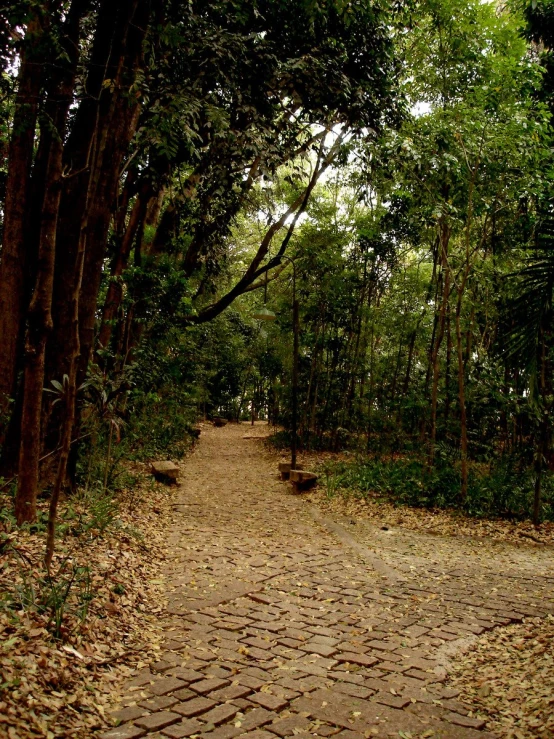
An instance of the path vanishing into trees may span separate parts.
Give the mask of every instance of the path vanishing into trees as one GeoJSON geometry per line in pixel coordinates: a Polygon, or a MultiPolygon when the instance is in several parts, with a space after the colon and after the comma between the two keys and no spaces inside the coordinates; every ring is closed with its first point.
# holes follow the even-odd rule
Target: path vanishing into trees
{"type": "MultiPolygon", "coordinates": [[[[103,733],[102,739],[182,737],[273,739],[302,733],[351,739],[402,736],[465,739],[492,737],[458,700],[446,682],[449,656],[477,635],[499,626],[554,612],[554,572],[545,553],[529,558],[507,557],[488,548],[484,557],[469,556],[465,543],[416,535],[389,537],[366,528],[359,539],[344,525],[327,519],[277,478],[275,463],[258,440],[243,437],[252,433],[246,425],[229,425],[221,429],[205,428],[195,451],[185,463],[182,483],[175,500],[175,521],[169,534],[172,557],[166,569],[167,607],[161,623],[166,635],[159,662],[139,672],[122,691],[120,726],[103,733]]],[[[263,434],[266,428],[256,425],[254,433],[263,434]]]]}

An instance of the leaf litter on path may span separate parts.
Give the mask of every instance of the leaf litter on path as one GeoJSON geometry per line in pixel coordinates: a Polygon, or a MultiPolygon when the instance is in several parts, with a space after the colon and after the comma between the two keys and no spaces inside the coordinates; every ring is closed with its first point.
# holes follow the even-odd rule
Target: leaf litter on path
{"type": "Polygon", "coordinates": [[[487,729],[506,739],[549,739],[554,736],[554,618],[550,616],[545,619],[531,618],[519,624],[497,629],[479,638],[471,650],[453,659],[448,682],[449,686],[461,691],[459,699],[471,709],[487,719],[487,729]]]}
{"type": "Polygon", "coordinates": [[[398,505],[369,496],[364,498],[356,497],[352,494],[348,495],[337,494],[329,498],[321,485],[311,494],[309,499],[326,513],[357,517],[391,527],[397,526],[414,531],[434,535],[453,537],[481,537],[489,541],[506,542],[534,547],[554,546],[554,522],[544,522],[537,528],[529,521],[510,521],[502,519],[479,518],[463,515],[459,511],[451,510],[419,508],[398,505]]]}
{"type": "MultiPolygon", "coordinates": [[[[543,571],[554,583],[552,549],[554,542],[554,523],[547,522],[536,528],[529,522],[515,522],[498,519],[472,518],[455,511],[398,506],[374,497],[359,498],[352,494],[328,496],[322,484],[303,498],[306,502],[315,506],[328,517],[348,527],[353,537],[393,564],[399,555],[407,560],[410,556],[408,546],[417,557],[455,563],[460,560],[470,567],[474,561],[479,568],[486,562],[513,572],[514,566],[529,572],[543,571]],[[435,538],[436,546],[429,546],[429,535],[435,538]],[[377,533],[388,537],[386,542],[377,533]]],[[[465,651],[459,652],[449,660],[447,686],[460,691],[459,700],[465,704],[471,715],[479,715],[487,720],[486,729],[505,739],[549,739],[554,736],[554,616],[542,619],[526,617],[521,623],[493,629],[480,637],[465,651]]],[[[304,469],[315,469],[322,461],[322,454],[310,454],[302,459],[304,469]]],[[[284,460],[282,456],[275,454],[275,462],[284,460]]]]}

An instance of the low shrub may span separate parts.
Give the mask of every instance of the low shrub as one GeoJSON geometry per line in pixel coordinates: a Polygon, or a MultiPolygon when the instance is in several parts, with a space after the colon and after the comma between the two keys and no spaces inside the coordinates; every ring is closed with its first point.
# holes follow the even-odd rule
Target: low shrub
{"type": "MultiPolygon", "coordinates": [[[[470,470],[467,500],[460,501],[461,485],[459,466],[455,461],[442,460],[430,471],[424,460],[414,457],[403,457],[395,459],[361,459],[351,462],[343,462],[327,465],[324,469],[328,497],[336,494],[382,499],[401,505],[432,508],[458,508],[473,516],[499,517],[522,520],[531,517],[533,503],[534,475],[531,469],[518,467],[515,459],[501,459],[489,467],[473,466],[470,470]]],[[[554,477],[550,472],[544,475],[542,494],[542,518],[548,520],[554,520],[554,477]]]]}

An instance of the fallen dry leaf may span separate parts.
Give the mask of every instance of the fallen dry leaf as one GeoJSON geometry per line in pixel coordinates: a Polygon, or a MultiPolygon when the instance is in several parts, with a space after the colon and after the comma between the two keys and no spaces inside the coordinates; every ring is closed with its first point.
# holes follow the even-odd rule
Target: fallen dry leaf
{"type": "MultiPolygon", "coordinates": [[[[135,463],[132,472],[141,476],[136,487],[119,495],[113,524],[105,530],[73,533],[85,509],[73,500],[66,503],[74,509],[75,520],[57,540],[53,571],[61,573],[50,585],[42,566],[45,534],[11,529],[7,518],[0,520],[0,535],[4,544],[0,562],[0,735],[13,739],[59,738],[89,739],[96,730],[113,725],[106,719],[116,686],[129,675],[140,661],[154,659],[160,639],[157,624],[163,581],[159,574],[160,563],[164,562],[167,530],[171,523],[174,489],[152,481],[146,466],[135,463]],[[69,582],[72,576],[74,580],[65,601],[58,596],[58,606],[53,607],[58,586],[69,582]],[[52,637],[52,631],[56,613],[61,620],[58,639],[52,637]],[[156,511],[151,506],[155,497],[156,511]]],[[[10,499],[3,498],[0,505],[9,511],[10,499]]],[[[60,522],[64,523],[65,510],[61,505],[60,522]]]]}
{"type": "Polygon", "coordinates": [[[554,736],[554,617],[550,616],[545,619],[534,618],[526,619],[523,623],[499,629],[480,637],[472,649],[463,655],[459,655],[452,663],[452,673],[449,678],[449,685],[461,691],[460,699],[472,710],[487,718],[487,729],[506,739],[546,739],[554,736]]]}

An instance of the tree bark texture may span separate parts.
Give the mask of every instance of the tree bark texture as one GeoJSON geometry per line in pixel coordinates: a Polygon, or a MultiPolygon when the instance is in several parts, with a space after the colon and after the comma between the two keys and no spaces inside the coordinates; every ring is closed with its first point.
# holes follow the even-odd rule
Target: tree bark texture
{"type": "Polygon", "coordinates": [[[75,284],[80,283],[79,310],[81,375],[85,373],[92,344],[96,303],[110,222],[123,160],[136,126],[138,102],[130,92],[141,57],[143,40],[148,21],[149,2],[133,0],[117,5],[105,2],[100,6],[87,83],[89,95],[85,96],[72,122],[72,130],[64,149],[65,125],[70,102],[73,98],[78,47],[80,18],[88,5],[87,0],[74,0],[65,22],[69,65],[59,64],[51,76],[46,105],[49,123],[41,126],[41,146],[44,164],[44,193],[39,218],[37,279],[29,310],[25,349],[25,364],[17,509],[19,520],[30,520],[34,515],[34,498],[37,490],[42,398],[42,388],[52,380],[70,376],[75,358],[67,349],[67,341],[74,328],[73,310],[68,310],[68,295],[73,295],[75,284]],[[47,338],[54,329],[47,363],[45,357],[47,338]],[[82,261],[88,279],[79,282],[82,261]],[[109,74],[110,86],[104,84],[109,74]]]}
{"type": "Polygon", "coordinates": [[[61,193],[63,144],[68,113],[75,81],[75,72],[78,59],[77,42],[81,18],[86,6],[84,0],[75,0],[68,13],[64,25],[62,37],[63,50],[67,55],[67,61],[59,60],[50,76],[47,87],[47,99],[41,127],[41,139],[39,150],[42,162],[39,172],[44,178],[44,186],[38,188],[43,195],[38,222],[37,268],[36,280],[28,312],[24,359],[23,392],[21,419],[21,438],[19,450],[18,481],[15,508],[18,524],[35,519],[41,444],[41,417],[44,376],[46,342],[53,326],[51,314],[58,216],[61,193]]]}
{"type": "Polygon", "coordinates": [[[41,213],[38,259],[37,280],[29,308],[25,348],[24,390],[21,427],[21,440],[19,458],[18,485],[15,506],[17,521],[19,525],[26,521],[34,521],[36,517],[36,502],[41,441],[40,427],[44,378],[45,350],[47,338],[52,326],[51,305],[54,274],[55,244],[58,209],[61,189],[62,149],[61,136],[52,142],[47,169],[48,184],[41,213]]]}
{"type": "Polygon", "coordinates": [[[141,192],[135,200],[129,218],[129,222],[122,237],[121,242],[113,262],[110,276],[110,280],[103,308],[100,328],[98,338],[98,344],[101,349],[108,349],[113,329],[113,323],[118,313],[123,296],[122,284],[120,278],[128,263],[134,241],[145,218],[148,204],[148,193],[141,192]]]}
{"type": "Polygon", "coordinates": [[[20,364],[24,335],[24,321],[28,296],[28,285],[27,272],[30,256],[27,251],[26,238],[28,210],[31,186],[31,173],[39,96],[42,79],[42,67],[40,55],[33,50],[41,46],[42,28],[38,18],[34,18],[29,23],[21,56],[12,132],[8,155],[8,167],[4,208],[4,226],[0,266],[0,370],[0,445],[3,441],[8,421],[10,400],[15,397],[16,379],[20,364]]]}
{"type": "MultiPolygon", "coordinates": [[[[86,84],[89,95],[82,101],[76,114],[64,151],[64,169],[68,171],[61,196],[53,303],[53,331],[48,343],[45,381],[47,386],[53,378],[59,380],[70,373],[71,359],[67,351],[67,339],[72,329],[72,315],[66,303],[78,278],[81,243],[84,238],[84,266],[79,301],[80,346],[76,382],[78,387],[84,381],[94,338],[95,313],[110,222],[114,210],[123,159],[135,130],[138,116],[138,102],[130,92],[141,57],[142,43],[148,21],[149,3],[143,0],[129,0],[118,5],[106,0],[100,6],[86,84]],[[104,84],[108,78],[111,83],[110,87],[104,84]]],[[[51,406],[45,409],[45,449],[50,451],[59,444],[59,419],[57,413],[51,415],[51,406]]]]}

